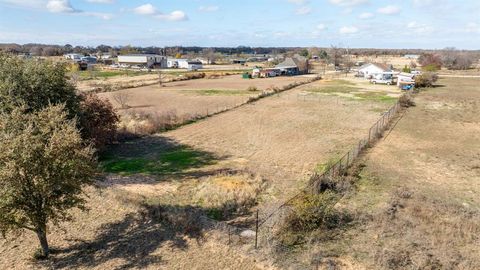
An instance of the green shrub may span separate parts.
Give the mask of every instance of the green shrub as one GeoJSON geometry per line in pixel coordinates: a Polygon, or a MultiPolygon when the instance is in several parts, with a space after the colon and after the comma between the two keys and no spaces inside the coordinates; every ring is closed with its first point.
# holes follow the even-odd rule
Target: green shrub
{"type": "Polygon", "coordinates": [[[422,74],[415,77],[415,81],[416,87],[433,87],[435,83],[438,79],[438,75],[432,72],[426,72],[422,74]]]}
{"type": "Polygon", "coordinates": [[[80,110],[79,123],[82,128],[81,131],[82,137],[92,142],[97,149],[102,149],[108,144],[112,143],[115,138],[117,126],[119,119],[111,104],[108,100],[101,100],[96,94],[91,93],[82,95],[82,100],[80,104],[80,110]]]}
{"type": "Polygon", "coordinates": [[[281,244],[285,246],[290,246],[298,244],[303,240],[307,233],[319,229],[331,229],[336,228],[343,224],[347,217],[336,209],[335,206],[339,199],[339,194],[329,190],[319,194],[305,193],[295,199],[291,204],[292,209],[286,217],[278,234],[278,237],[281,244]]]}
{"type": "Polygon", "coordinates": [[[410,107],[415,106],[415,101],[414,103],[412,96],[408,94],[404,94],[406,95],[402,95],[399,99],[399,102],[401,106],[406,108],[410,107]]]}
{"type": "Polygon", "coordinates": [[[69,114],[69,118],[73,118],[77,114],[79,106],[80,100],[76,93],[76,88],[67,80],[67,70],[65,65],[57,63],[46,61],[25,60],[9,54],[0,53],[0,111],[11,111],[16,107],[23,106],[29,112],[39,111],[52,105],[65,104],[65,109],[69,114]]]}
{"type": "Polygon", "coordinates": [[[424,66],[421,68],[425,71],[430,72],[434,72],[439,70],[439,67],[435,65],[431,64],[429,65],[424,66]]]}

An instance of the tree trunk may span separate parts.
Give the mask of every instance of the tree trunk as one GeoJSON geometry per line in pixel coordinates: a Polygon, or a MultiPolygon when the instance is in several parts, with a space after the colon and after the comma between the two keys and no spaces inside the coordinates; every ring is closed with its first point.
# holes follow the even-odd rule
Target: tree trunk
{"type": "Polygon", "coordinates": [[[37,229],[36,233],[38,237],[41,247],[42,251],[42,255],[46,258],[48,257],[50,252],[49,249],[46,233],[46,230],[44,229],[37,229]]]}

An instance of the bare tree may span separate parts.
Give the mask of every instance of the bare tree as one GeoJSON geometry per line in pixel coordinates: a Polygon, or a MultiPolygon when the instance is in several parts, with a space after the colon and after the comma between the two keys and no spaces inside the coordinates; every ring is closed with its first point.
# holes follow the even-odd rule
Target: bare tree
{"type": "Polygon", "coordinates": [[[130,93],[123,91],[118,91],[113,94],[113,99],[120,105],[122,109],[128,109],[130,106],[128,104],[130,100],[131,96],[130,93]]]}
{"type": "Polygon", "coordinates": [[[443,50],[442,55],[442,59],[443,63],[448,69],[459,70],[465,70],[470,68],[473,63],[472,57],[467,54],[468,53],[461,52],[457,50],[453,47],[448,47],[443,50]]]}
{"type": "Polygon", "coordinates": [[[206,48],[202,50],[202,52],[203,56],[207,59],[207,63],[210,64],[214,63],[216,59],[217,56],[214,49],[212,48],[206,48]]]}
{"type": "Polygon", "coordinates": [[[333,63],[335,67],[336,67],[340,66],[343,56],[344,51],[341,47],[333,45],[332,44],[329,50],[329,54],[331,63],[333,63]]]}

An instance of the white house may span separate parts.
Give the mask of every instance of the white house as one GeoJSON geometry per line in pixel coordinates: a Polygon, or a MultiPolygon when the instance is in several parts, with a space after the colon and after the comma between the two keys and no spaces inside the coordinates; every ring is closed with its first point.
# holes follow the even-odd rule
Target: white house
{"type": "Polygon", "coordinates": [[[384,64],[373,63],[369,63],[362,66],[358,69],[358,73],[367,79],[374,77],[377,75],[392,72],[392,69],[388,66],[384,64]]]}
{"type": "Polygon", "coordinates": [[[142,54],[134,54],[130,55],[119,55],[118,58],[118,63],[121,65],[135,66],[135,65],[139,66],[143,66],[148,68],[152,68],[156,67],[165,68],[167,67],[167,61],[166,57],[158,55],[142,54]]]}

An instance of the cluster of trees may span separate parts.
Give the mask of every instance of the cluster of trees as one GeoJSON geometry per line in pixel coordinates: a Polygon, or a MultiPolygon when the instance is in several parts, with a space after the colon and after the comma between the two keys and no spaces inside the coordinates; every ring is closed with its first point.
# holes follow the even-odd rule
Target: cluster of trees
{"type": "Polygon", "coordinates": [[[418,61],[422,66],[424,70],[429,71],[435,71],[441,69],[442,66],[452,70],[466,70],[472,67],[473,63],[479,59],[475,54],[457,50],[454,48],[447,48],[437,53],[425,53],[421,55],[418,61]]]}
{"type": "Polygon", "coordinates": [[[443,65],[449,69],[456,70],[466,70],[470,68],[475,60],[477,60],[474,56],[468,53],[463,51],[459,51],[454,48],[446,48],[442,53],[442,59],[443,65]]]}
{"type": "Polygon", "coordinates": [[[93,95],[79,95],[72,84],[68,81],[65,66],[57,63],[21,59],[11,55],[0,53],[0,232],[4,236],[8,233],[25,229],[35,232],[41,245],[41,256],[46,257],[49,253],[47,238],[47,226],[51,221],[53,224],[70,218],[68,210],[74,207],[82,208],[84,204],[83,188],[92,183],[97,168],[95,153],[114,139],[118,118],[110,103],[99,99],[93,95]]]}

